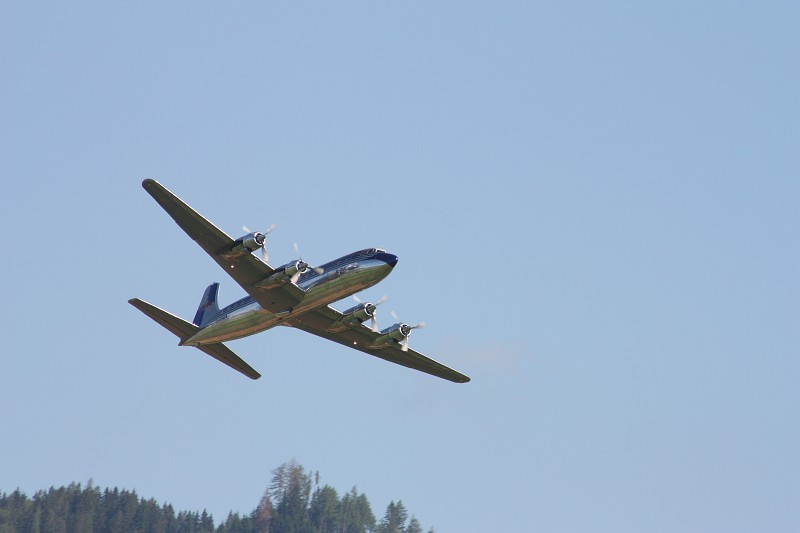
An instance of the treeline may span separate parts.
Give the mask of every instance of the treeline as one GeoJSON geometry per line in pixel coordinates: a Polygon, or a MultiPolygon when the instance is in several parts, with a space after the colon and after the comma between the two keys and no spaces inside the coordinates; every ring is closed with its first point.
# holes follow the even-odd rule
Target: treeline
{"type": "Polygon", "coordinates": [[[154,500],[139,497],[135,491],[98,488],[90,481],[85,487],[78,483],[38,492],[31,497],[17,490],[9,494],[0,493],[0,533],[424,533],[420,522],[408,513],[401,501],[390,503],[380,521],[376,520],[366,495],[357,491],[355,487],[340,497],[336,490],[328,485],[320,486],[318,472],[313,476],[294,461],[275,468],[270,484],[257,507],[249,514],[230,513],[224,521],[216,526],[212,515],[206,512],[178,512],[168,503],[161,505],[154,500]]]}

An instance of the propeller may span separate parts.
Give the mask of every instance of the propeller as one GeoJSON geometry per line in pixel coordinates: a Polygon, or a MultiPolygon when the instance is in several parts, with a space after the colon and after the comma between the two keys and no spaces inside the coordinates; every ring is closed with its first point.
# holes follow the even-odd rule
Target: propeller
{"type": "Polygon", "coordinates": [[[320,267],[311,267],[302,259],[299,248],[298,244],[294,242],[293,246],[299,260],[298,271],[289,279],[292,283],[296,284],[303,273],[305,273],[309,268],[318,274],[324,273],[324,269],[320,267]]]}
{"type": "MultiPolygon", "coordinates": [[[[399,331],[404,336],[403,340],[401,344],[401,349],[403,352],[407,352],[409,348],[409,337],[413,329],[420,329],[426,326],[425,322],[420,322],[413,326],[403,323],[400,324],[399,331]]],[[[391,311],[391,315],[396,319],[394,320],[399,320],[397,314],[393,311],[391,311]]]]}
{"type": "Polygon", "coordinates": [[[255,232],[251,231],[248,227],[242,226],[243,230],[248,233],[255,233],[255,237],[256,242],[260,244],[262,251],[262,261],[267,262],[269,257],[265,247],[266,237],[271,232],[275,229],[276,225],[274,222],[272,225],[263,232],[255,232]]]}
{"type": "Polygon", "coordinates": [[[384,295],[375,304],[362,302],[356,295],[353,295],[353,298],[357,303],[365,305],[365,309],[371,320],[371,328],[373,332],[378,332],[378,327],[375,315],[377,307],[383,303],[388,300],[388,296],[384,295]]]}

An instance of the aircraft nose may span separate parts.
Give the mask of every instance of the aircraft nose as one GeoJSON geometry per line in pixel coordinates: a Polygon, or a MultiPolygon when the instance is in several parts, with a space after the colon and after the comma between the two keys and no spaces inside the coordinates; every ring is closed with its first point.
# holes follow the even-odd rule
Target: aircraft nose
{"type": "Polygon", "coordinates": [[[398,257],[395,255],[387,253],[381,253],[378,258],[388,264],[389,266],[394,267],[398,261],[398,257]]]}

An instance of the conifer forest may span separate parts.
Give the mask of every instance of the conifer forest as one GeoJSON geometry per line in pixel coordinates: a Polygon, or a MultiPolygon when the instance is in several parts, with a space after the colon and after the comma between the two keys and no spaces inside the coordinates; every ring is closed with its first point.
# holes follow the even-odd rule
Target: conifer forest
{"type": "Polygon", "coordinates": [[[273,470],[271,481],[257,507],[247,515],[232,513],[218,523],[205,511],[176,511],[171,504],[140,497],[135,490],[101,489],[90,481],[85,485],[76,482],[64,487],[41,490],[30,497],[18,490],[0,493],[0,533],[424,533],[420,522],[408,512],[401,501],[390,502],[382,516],[376,518],[366,495],[358,492],[355,487],[341,495],[330,485],[320,485],[319,473],[310,473],[293,460],[273,470]]]}

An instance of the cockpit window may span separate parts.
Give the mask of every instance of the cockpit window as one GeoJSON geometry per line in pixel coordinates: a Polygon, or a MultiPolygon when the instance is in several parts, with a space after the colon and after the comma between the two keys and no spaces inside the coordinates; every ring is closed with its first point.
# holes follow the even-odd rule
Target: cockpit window
{"type": "Polygon", "coordinates": [[[386,253],[386,251],[384,249],[374,248],[370,250],[372,251],[370,252],[375,253],[386,253]]]}

